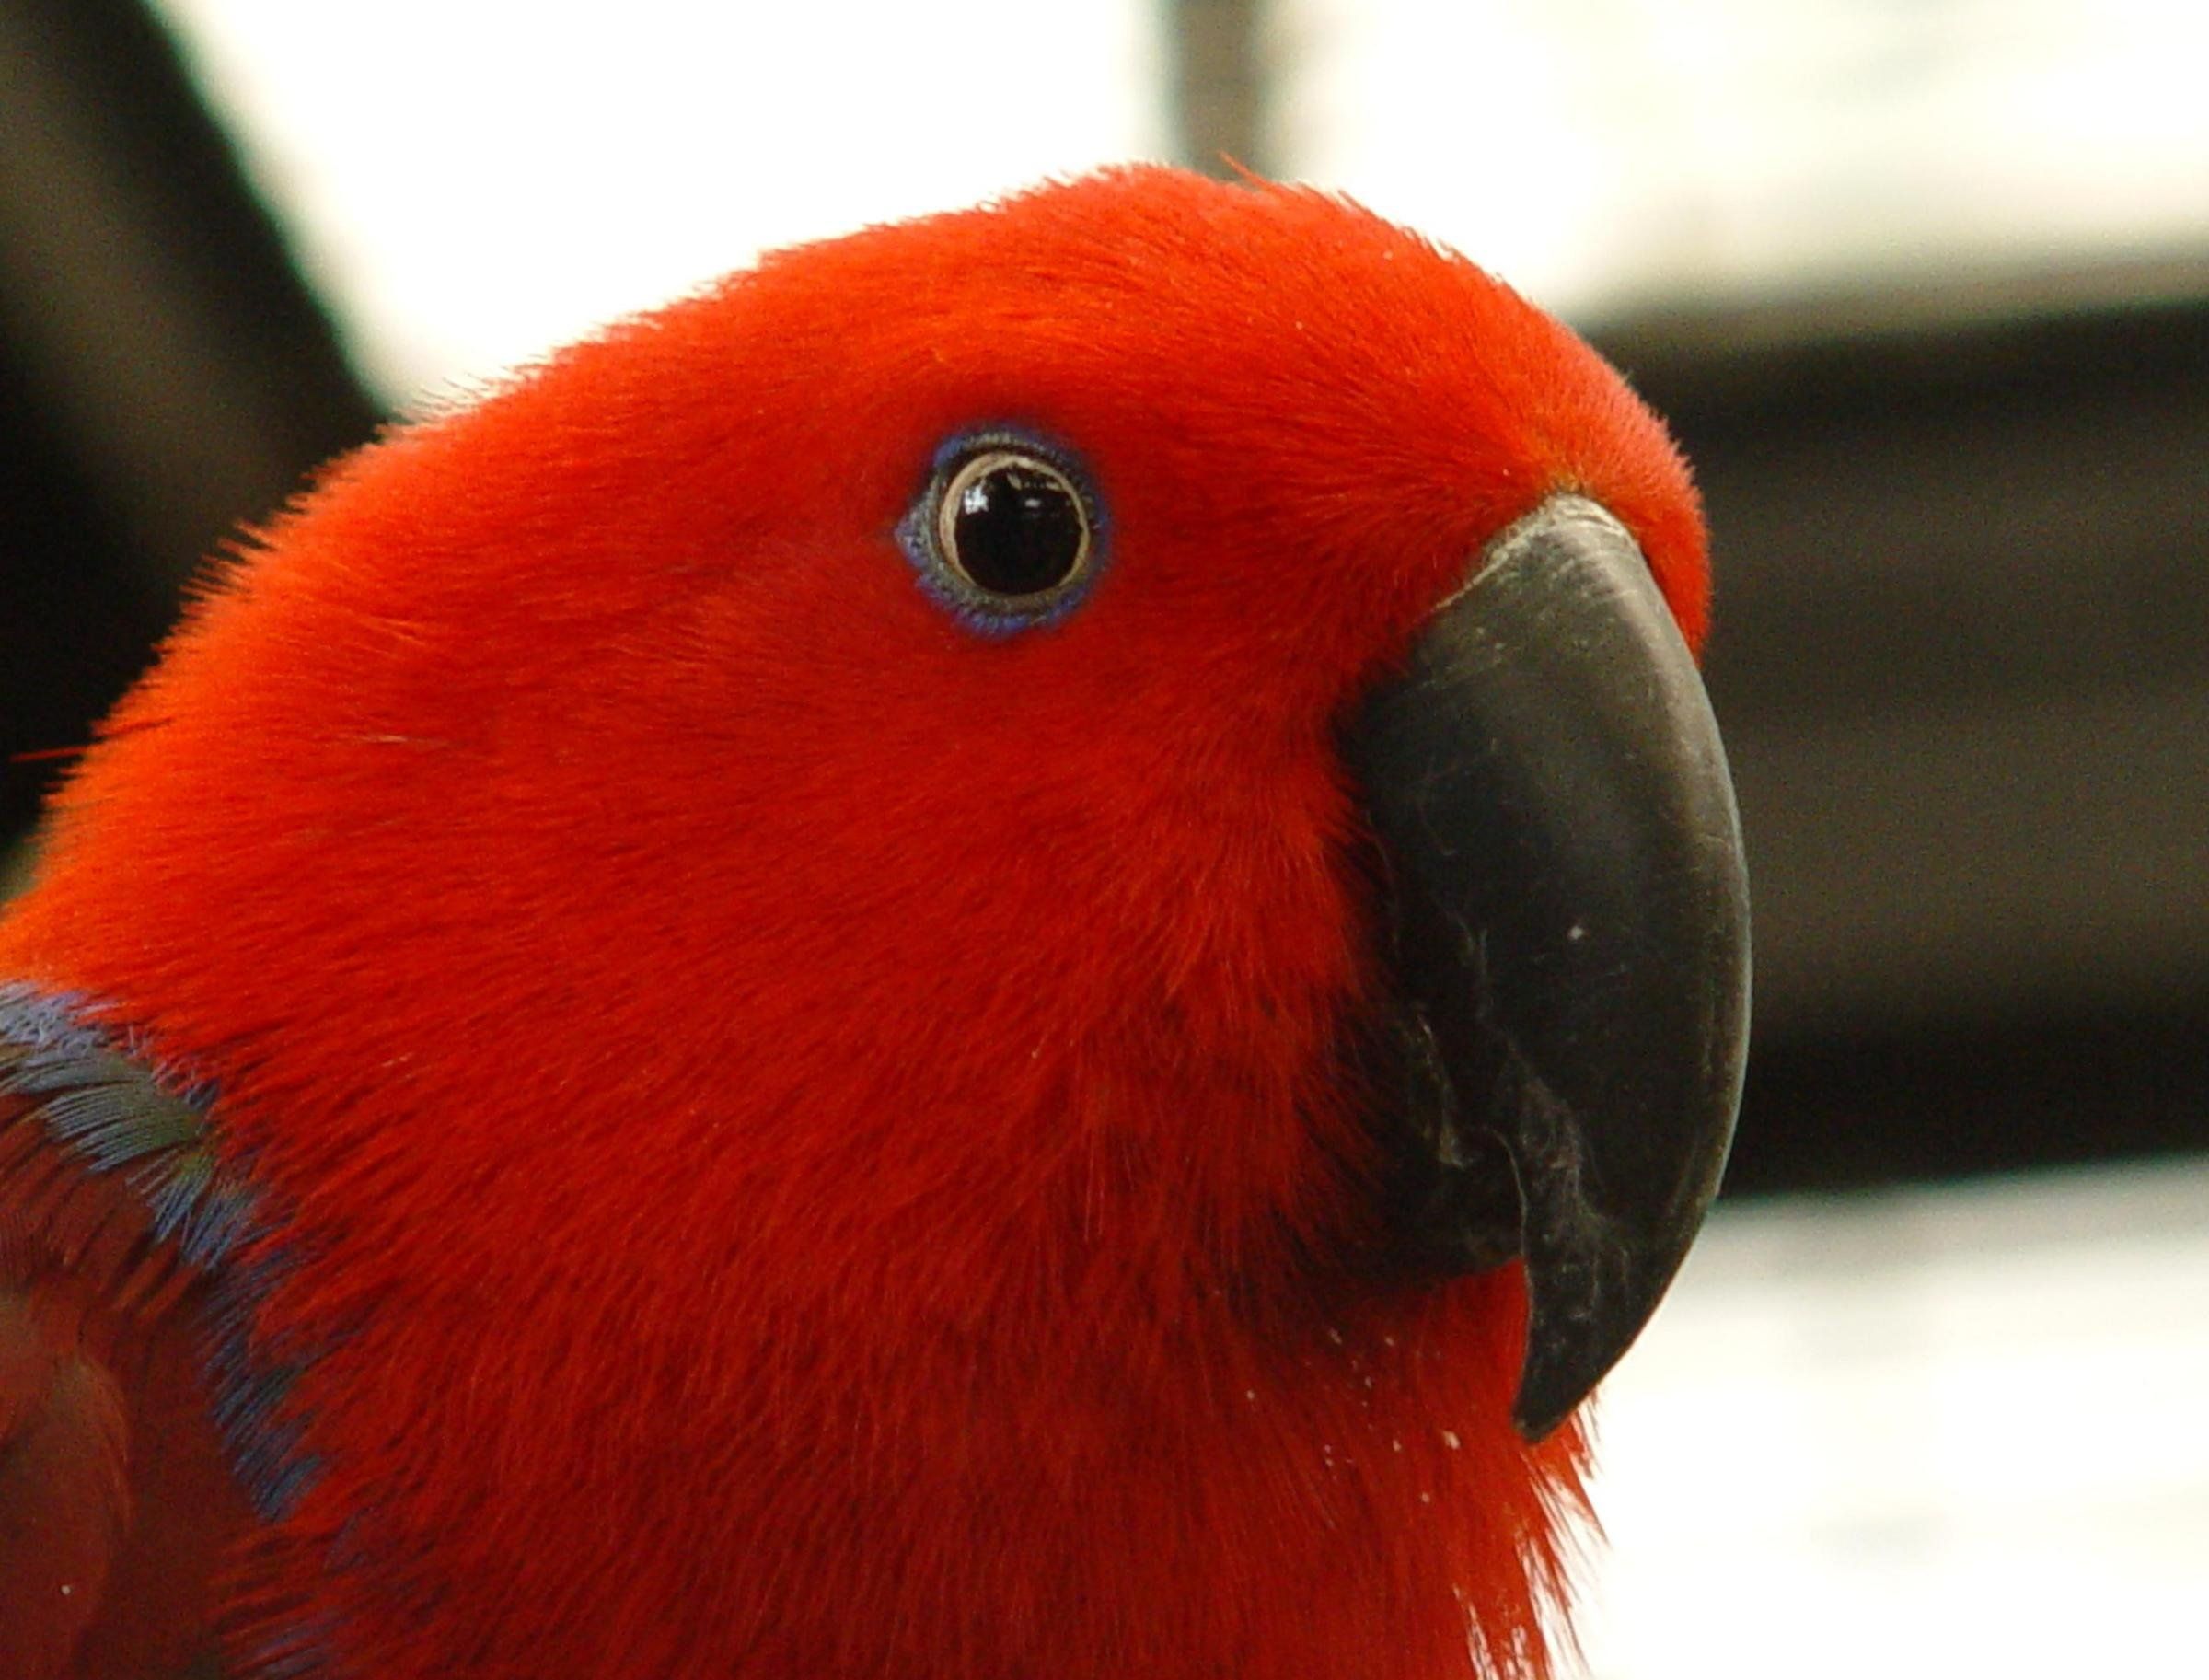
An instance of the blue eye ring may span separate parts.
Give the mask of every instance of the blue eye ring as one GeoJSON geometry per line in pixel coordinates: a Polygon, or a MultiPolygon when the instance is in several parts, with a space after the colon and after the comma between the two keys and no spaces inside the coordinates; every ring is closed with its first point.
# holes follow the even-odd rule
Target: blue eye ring
{"type": "Polygon", "coordinates": [[[1107,523],[1086,470],[1069,450],[1022,428],[1000,425],[959,434],[935,452],[928,479],[896,535],[927,594],[973,632],[996,639],[1057,623],[1081,606],[1104,566],[1107,523]],[[961,556],[960,525],[970,518],[993,516],[989,504],[993,484],[1001,499],[1008,486],[1019,495],[1023,519],[1013,538],[1047,546],[1039,553],[1019,556],[1038,565],[1036,575],[1015,587],[992,587],[976,575],[988,570],[961,556]]]}

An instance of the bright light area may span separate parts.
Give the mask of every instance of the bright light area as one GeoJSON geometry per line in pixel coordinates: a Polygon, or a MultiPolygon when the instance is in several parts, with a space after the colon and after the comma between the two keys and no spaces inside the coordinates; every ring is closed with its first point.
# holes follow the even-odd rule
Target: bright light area
{"type": "Polygon", "coordinates": [[[269,0],[157,0],[200,81],[242,145],[249,170],[284,224],[314,284],[336,307],[358,365],[385,396],[400,401],[501,371],[615,318],[691,290],[769,248],[984,198],[1047,175],[1160,152],[1163,122],[1154,10],[1140,0],[1067,0],[1009,11],[986,0],[746,6],[637,0],[616,6],[495,0],[387,0],[373,8],[269,0]]]}
{"type": "Polygon", "coordinates": [[[1584,316],[1666,299],[1922,279],[2209,247],[2209,7],[2167,0],[1938,0],[1874,6],[1844,0],[1590,0],[1540,6],[1529,0],[1278,0],[1282,87],[1276,152],[1290,171],[1355,191],[1380,211],[1444,238],[1552,307],[1584,316]]]}
{"type": "MultiPolygon", "coordinates": [[[[1042,177],[1167,149],[1163,0],[1067,0],[1009,10],[985,0],[757,6],[640,0],[618,6],[494,0],[395,0],[372,9],[270,0],[156,0],[376,387],[395,398],[486,375],[744,263],[763,249],[986,197],[1042,177]]],[[[1343,190],[1456,246],[1550,306],[1582,318],[1671,298],[1715,298],[2209,248],[2209,8],[2165,0],[1950,0],[1871,7],[1842,0],[1582,0],[1566,6],[1502,0],[1275,0],[1261,51],[1282,172],[1343,190]]]]}
{"type": "Polygon", "coordinates": [[[1595,1494],[1613,1547],[1594,1567],[1585,1639],[1593,1680],[1834,1680],[1997,1675],[2012,1680],[2198,1673],[2209,1558],[2209,1162],[2166,1168],[2055,1175],[1948,1191],[1921,1190],[1719,1211],[1659,1316],[1607,1389],[1602,1411],[1603,1474],[1595,1494]]]}

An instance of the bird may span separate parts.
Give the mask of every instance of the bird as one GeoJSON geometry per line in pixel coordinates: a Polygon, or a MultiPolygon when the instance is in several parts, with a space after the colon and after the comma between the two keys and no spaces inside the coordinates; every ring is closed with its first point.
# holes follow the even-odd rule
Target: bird
{"type": "Polygon", "coordinates": [[[792,249],[589,338],[342,458],[212,564],[178,628],[54,795],[36,879],[0,921],[0,1672],[41,1680],[121,1677],[1238,1676],[1240,1680],[1541,1680],[1560,1650],[1589,1452],[1582,1404],[1648,1321],[1718,1187],[1746,1057],[1750,923],[1737,810],[1696,657],[1709,624],[1708,539],[1688,468],[1662,423],[1579,337],[1461,255],[1320,190],[1128,165],[792,249]]]}

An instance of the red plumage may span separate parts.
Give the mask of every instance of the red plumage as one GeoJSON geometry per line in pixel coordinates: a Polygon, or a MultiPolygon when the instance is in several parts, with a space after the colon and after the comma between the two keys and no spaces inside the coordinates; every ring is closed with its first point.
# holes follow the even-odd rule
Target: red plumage
{"type": "MultiPolygon", "coordinates": [[[[241,1674],[295,1650],[348,1676],[1203,1674],[1391,1680],[1539,1672],[1582,1447],[1572,1428],[1528,1448],[1508,1424],[1524,1307],[1516,1272],[1394,1286],[1333,1258],[1360,1241],[1371,1143],[1339,1047],[1371,986],[1370,921],[1334,725],[1492,535],[1560,488],[1594,495],[1632,528],[1692,642],[1706,620],[1696,502],[1662,428],[1577,339],[1464,261],[1332,198],[1138,168],[796,251],[559,355],[475,407],[401,430],[341,464],[217,578],[65,789],[39,886],[0,922],[0,974],[87,998],[178,1076],[212,1083],[214,1149],[260,1189],[279,1268],[250,1306],[254,1346],[312,1352],[281,1402],[317,1472],[291,1511],[265,1526],[221,1491],[189,1372],[121,1391],[130,1455],[158,1436],[202,1468],[142,1496],[133,1516],[221,1555],[218,1586],[148,1610],[109,1592],[100,1616],[219,1624],[241,1674]],[[894,534],[944,436],[1010,423],[1075,450],[1110,513],[1108,564],[1083,610],[1048,631],[985,642],[919,591],[894,534]]],[[[24,1299],[57,1299],[55,1264],[16,1257],[24,1299]]]]}

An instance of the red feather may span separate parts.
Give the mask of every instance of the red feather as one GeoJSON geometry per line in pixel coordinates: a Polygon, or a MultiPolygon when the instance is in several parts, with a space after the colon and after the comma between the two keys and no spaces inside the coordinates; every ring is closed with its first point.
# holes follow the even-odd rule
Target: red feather
{"type": "Polygon", "coordinates": [[[0,1091],[0,1672],[13,1680],[169,1674],[211,1648],[214,1572],[247,1528],[248,1513],[216,1440],[200,1364],[196,1321],[206,1292],[200,1278],[149,1234],[147,1211],[121,1176],[95,1176],[42,1135],[33,1106],[0,1091]]]}
{"type": "MultiPolygon", "coordinates": [[[[284,1403],[319,1471],[294,1510],[242,1549],[224,1619],[241,1674],[295,1650],[358,1676],[1200,1674],[1384,1680],[1538,1672],[1582,1447],[1571,1428],[1530,1450],[1507,1424],[1523,1307],[1516,1274],[1391,1288],[1325,1258],[1359,1237],[1368,1140],[1338,1049],[1369,992],[1366,907],[1346,856],[1357,825],[1333,750],[1334,720],[1502,527],[1561,488],[1595,496],[1633,527],[1691,640],[1706,616],[1694,494],[1661,427],[1577,339],[1470,265],[1335,199],[1142,168],[799,251],[564,353],[472,410],[403,430],[344,463],[216,582],[66,788],[40,886],[0,925],[0,971],[90,994],[222,1091],[218,1145],[283,1207],[289,1266],[258,1311],[260,1336],[317,1353],[284,1403]],[[993,423],[1033,427],[1084,460],[1111,515],[1109,569],[1065,625],[993,643],[967,635],[919,591],[893,535],[943,436],[993,423]]],[[[113,1508],[111,1479],[70,1500],[75,1522],[113,1508]]]]}

